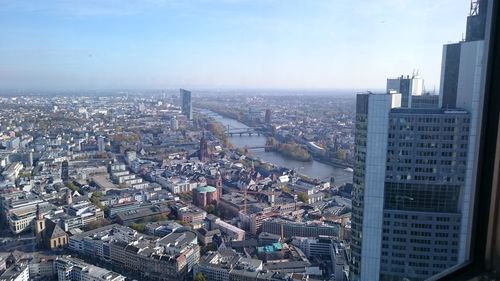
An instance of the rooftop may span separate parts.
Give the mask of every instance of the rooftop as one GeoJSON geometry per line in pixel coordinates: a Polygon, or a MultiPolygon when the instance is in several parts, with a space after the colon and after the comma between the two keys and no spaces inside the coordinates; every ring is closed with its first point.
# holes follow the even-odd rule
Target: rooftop
{"type": "Polygon", "coordinates": [[[201,186],[197,188],[196,187],[196,191],[200,193],[204,193],[215,192],[216,190],[216,188],[212,186],[208,185],[206,186],[201,186]]]}

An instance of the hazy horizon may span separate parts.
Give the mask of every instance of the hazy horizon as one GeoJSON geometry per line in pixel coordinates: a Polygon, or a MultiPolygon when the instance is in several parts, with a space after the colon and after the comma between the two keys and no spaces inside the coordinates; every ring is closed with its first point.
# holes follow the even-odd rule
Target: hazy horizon
{"type": "Polygon", "coordinates": [[[19,1],[7,0],[0,3],[0,89],[7,91],[94,91],[124,89],[138,90],[143,89],[183,88],[194,89],[236,89],[303,90],[326,91],[351,89],[370,90],[384,89],[386,78],[410,74],[417,69],[425,81],[426,89],[439,91],[442,44],[459,41],[462,37],[470,0],[416,1],[347,1],[339,3],[325,0],[313,1],[292,0],[288,2],[257,0],[206,0],[185,1],[171,0],[119,1],[115,0],[93,1],[19,1]]]}
{"type": "MultiPolygon", "coordinates": [[[[385,89],[296,89],[256,89],[252,89],[248,88],[244,89],[230,88],[225,89],[213,88],[184,88],[191,91],[194,96],[205,95],[219,95],[233,94],[272,95],[277,96],[282,95],[286,96],[301,95],[330,96],[354,96],[358,93],[372,92],[377,93],[385,92],[385,89]]],[[[149,95],[160,96],[163,94],[170,95],[179,95],[179,88],[168,88],[164,89],[97,89],[79,90],[75,89],[71,90],[38,90],[34,89],[28,90],[4,89],[0,89],[0,97],[17,96],[21,95],[30,96],[39,96],[49,95],[57,96],[74,95],[78,96],[89,95],[94,95],[113,96],[126,94],[135,95],[149,95]]]]}

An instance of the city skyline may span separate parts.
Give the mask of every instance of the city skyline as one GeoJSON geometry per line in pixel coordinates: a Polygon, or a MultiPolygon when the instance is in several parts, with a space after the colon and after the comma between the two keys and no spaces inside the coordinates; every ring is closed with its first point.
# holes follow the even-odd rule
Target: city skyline
{"type": "Polygon", "coordinates": [[[359,89],[365,90],[384,89],[384,79],[418,70],[425,80],[427,90],[439,89],[439,78],[442,44],[459,40],[464,29],[463,17],[468,14],[468,0],[459,6],[456,1],[418,2],[381,1],[353,3],[332,3],[327,1],[297,2],[287,5],[274,1],[146,1],[141,3],[108,1],[56,1],[43,3],[7,1],[0,3],[0,48],[1,52],[0,81],[3,89],[28,90],[154,89],[184,87],[192,89],[208,88],[233,89],[359,89]]]}

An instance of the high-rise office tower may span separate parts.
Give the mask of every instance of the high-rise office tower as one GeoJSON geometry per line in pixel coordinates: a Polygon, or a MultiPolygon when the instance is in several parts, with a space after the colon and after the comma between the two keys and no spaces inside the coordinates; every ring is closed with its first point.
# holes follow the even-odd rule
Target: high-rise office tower
{"type": "Polygon", "coordinates": [[[181,108],[182,114],[186,116],[188,120],[192,120],[192,107],[191,96],[191,92],[183,89],[180,89],[181,104],[181,108]]]}
{"type": "Polygon", "coordinates": [[[98,136],[97,141],[98,147],[98,151],[101,152],[105,152],[105,140],[104,136],[98,136]]]}
{"type": "Polygon", "coordinates": [[[397,78],[391,78],[387,79],[387,93],[401,93],[402,96],[401,107],[411,107],[412,101],[412,96],[421,96],[424,91],[424,80],[414,73],[411,77],[408,74],[405,78],[403,75],[397,78]]]}
{"type": "Polygon", "coordinates": [[[423,280],[456,264],[459,258],[460,230],[463,207],[462,195],[465,187],[465,176],[467,157],[467,148],[470,116],[467,111],[459,109],[415,109],[398,107],[392,94],[361,94],[357,96],[355,169],[354,176],[354,190],[352,220],[353,244],[353,274],[357,274],[363,280],[378,280],[375,276],[381,276],[380,280],[398,280],[405,277],[415,280],[423,280]]]}
{"type": "Polygon", "coordinates": [[[387,84],[386,93],[400,93],[402,96],[402,102],[401,107],[410,108],[439,108],[439,96],[428,92],[424,92],[424,79],[415,74],[410,77],[409,75],[406,76],[402,75],[397,78],[391,78],[387,79],[387,84]]]}
{"type": "Polygon", "coordinates": [[[465,176],[470,115],[467,111],[458,109],[451,110],[441,109],[414,109],[398,108],[390,111],[384,188],[383,221],[380,261],[380,275],[382,280],[399,280],[406,277],[412,280],[424,280],[458,263],[459,238],[462,206],[461,195],[465,187],[465,176]]]}
{"type": "Polygon", "coordinates": [[[482,105],[484,101],[483,91],[485,72],[484,62],[486,51],[485,40],[486,14],[491,1],[483,0],[472,0],[470,14],[467,18],[466,35],[464,40],[458,43],[444,45],[442,62],[440,96],[440,107],[445,108],[461,108],[467,110],[470,114],[467,159],[467,164],[465,174],[465,187],[463,191],[460,235],[459,262],[464,262],[469,255],[470,241],[472,226],[472,211],[475,193],[473,188],[476,183],[477,157],[479,149],[479,138],[482,115],[482,105]]]}
{"type": "Polygon", "coordinates": [[[355,159],[352,222],[352,280],[423,280],[467,259],[471,234],[471,212],[476,179],[474,172],[477,166],[478,139],[481,115],[484,49],[484,33],[475,29],[484,29],[486,1],[474,1],[468,19],[466,40],[456,44],[445,45],[443,52],[441,87],[439,102],[440,108],[412,108],[411,95],[407,94],[410,99],[405,99],[403,91],[394,91],[402,94],[401,107],[394,106],[388,86],[388,94],[358,94],[356,108],[355,159]]]}
{"type": "Polygon", "coordinates": [[[65,182],[69,180],[69,164],[67,160],[66,160],[61,163],[61,179],[65,182]]]}
{"type": "Polygon", "coordinates": [[[355,158],[353,179],[352,218],[351,228],[352,232],[352,239],[351,248],[352,252],[351,269],[352,280],[369,280],[374,277],[378,278],[379,274],[382,233],[384,193],[384,185],[389,123],[388,116],[391,108],[401,106],[401,94],[362,94],[357,96],[356,107],[355,148],[355,158]]]}
{"type": "Polygon", "coordinates": [[[265,112],[265,123],[269,125],[271,124],[272,113],[271,109],[266,109],[265,112]]]}

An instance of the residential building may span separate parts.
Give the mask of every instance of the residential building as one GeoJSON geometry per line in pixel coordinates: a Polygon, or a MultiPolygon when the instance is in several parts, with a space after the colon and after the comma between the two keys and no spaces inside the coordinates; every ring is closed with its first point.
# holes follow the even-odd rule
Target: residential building
{"type": "Polygon", "coordinates": [[[22,264],[18,264],[14,265],[7,269],[4,273],[0,275],[0,281],[30,281],[29,268],[28,264],[22,264]]]}
{"type": "Polygon", "coordinates": [[[55,269],[56,267],[58,281],[68,281],[79,280],[84,281],[88,280],[97,281],[123,281],[127,278],[124,276],[109,270],[89,264],[77,259],[69,257],[60,257],[55,260],[55,269]]]}
{"type": "Polygon", "coordinates": [[[270,233],[279,235],[282,237],[292,237],[296,236],[305,237],[317,237],[321,235],[329,236],[338,237],[339,231],[339,225],[329,225],[324,223],[314,222],[301,222],[289,221],[281,219],[270,219],[262,222],[262,231],[270,233]]]}

